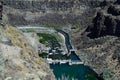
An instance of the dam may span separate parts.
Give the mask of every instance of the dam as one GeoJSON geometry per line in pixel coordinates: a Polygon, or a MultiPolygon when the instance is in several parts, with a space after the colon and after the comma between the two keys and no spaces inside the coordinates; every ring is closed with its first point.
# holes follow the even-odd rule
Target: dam
{"type": "MultiPolygon", "coordinates": [[[[65,42],[66,40],[65,45],[68,46],[67,48],[70,52],[71,50],[70,59],[66,60],[53,60],[49,58],[46,59],[46,60],[50,65],[50,67],[55,75],[56,79],[58,80],[62,78],[62,76],[66,77],[67,79],[68,80],[90,80],[85,76],[90,75],[92,75],[94,79],[95,79],[99,78],[96,72],[95,72],[88,66],[84,65],[84,64],[76,54],[75,51],[73,51],[72,45],[70,43],[69,39],[70,39],[69,35],[65,32],[61,30],[59,30],[63,32],[61,33],[64,33],[65,39],[66,37],[65,42]]],[[[23,29],[25,28],[30,29],[27,27],[18,27],[19,29],[23,29]]],[[[37,28],[34,29],[37,29],[38,31],[38,26],[37,28]]],[[[35,27],[31,27],[33,28],[35,27]]],[[[92,78],[91,80],[93,80],[92,78]]]]}
{"type": "Polygon", "coordinates": [[[54,60],[47,58],[47,62],[50,64],[67,64],[68,63],[70,65],[74,65],[85,64],[81,61],[77,60],[54,60]]]}

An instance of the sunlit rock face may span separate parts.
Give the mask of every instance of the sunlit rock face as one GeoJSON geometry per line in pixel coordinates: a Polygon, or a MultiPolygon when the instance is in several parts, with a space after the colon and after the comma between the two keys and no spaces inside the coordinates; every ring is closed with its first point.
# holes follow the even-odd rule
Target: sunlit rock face
{"type": "Polygon", "coordinates": [[[100,3],[99,8],[97,11],[95,16],[92,20],[92,24],[88,26],[89,27],[85,30],[91,33],[87,35],[91,38],[96,38],[105,36],[109,35],[116,36],[120,37],[120,26],[119,28],[120,22],[120,9],[119,0],[114,0],[112,1],[104,1],[100,3]]]}

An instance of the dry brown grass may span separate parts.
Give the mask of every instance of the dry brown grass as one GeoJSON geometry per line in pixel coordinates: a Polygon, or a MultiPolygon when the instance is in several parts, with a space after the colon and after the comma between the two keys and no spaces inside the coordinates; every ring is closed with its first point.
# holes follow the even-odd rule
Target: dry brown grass
{"type": "Polygon", "coordinates": [[[6,29],[6,34],[7,36],[11,41],[13,45],[13,46],[17,46],[21,48],[22,48],[21,55],[22,58],[29,60],[31,60],[32,57],[34,61],[35,60],[36,63],[37,61],[40,65],[40,62],[43,60],[40,58],[39,57],[31,45],[29,45],[28,41],[24,36],[22,33],[22,32],[15,28],[11,26],[7,26],[6,29]]]}

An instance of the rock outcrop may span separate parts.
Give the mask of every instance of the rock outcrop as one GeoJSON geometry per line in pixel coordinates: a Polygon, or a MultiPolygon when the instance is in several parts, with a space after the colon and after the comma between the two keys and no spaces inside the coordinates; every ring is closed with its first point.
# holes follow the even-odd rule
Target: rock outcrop
{"type": "Polygon", "coordinates": [[[119,30],[120,31],[118,24],[119,26],[119,19],[115,19],[111,16],[105,16],[102,12],[98,12],[97,15],[93,20],[93,24],[88,27],[86,31],[91,32],[88,36],[92,38],[95,38],[108,35],[120,36],[119,30]]]}
{"type": "Polygon", "coordinates": [[[62,1],[56,0],[34,0],[36,1],[32,0],[5,0],[3,1],[4,5],[4,9],[5,11],[3,13],[5,12],[8,16],[10,23],[14,25],[32,24],[48,24],[61,25],[65,26],[63,25],[72,24],[79,23],[81,20],[77,17],[80,17],[82,13],[83,13],[88,10],[89,6],[85,5],[85,1],[83,0],[60,0],[62,1]],[[17,12],[19,13],[16,13],[17,12]]]}
{"type": "Polygon", "coordinates": [[[120,9],[116,7],[111,5],[108,9],[107,11],[108,13],[113,15],[116,16],[120,15],[120,9]]]}
{"type": "Polygon", "coordinates": [[[120,0],[118,0],[114,3],[116,4],[120,4],[120,0]]]}
{"type": "MultiPolygon", "coordinates": [[[[87,35],[90,37],[93,38],[97,38],[103,36],[109,35],[118,36],[119,38],[120,34],[120,31],[119,33],[120,29],[119,27],[120,17],[119,19],[120,15],[120,11],[119,6],[120,5],[112,3],[110,4],[109,4],[105,7],[100,9],[98,13],[97,11],[97,14],[94,18],[91,25],[89,25],[89,27],[85,30],[91,33],[87,35]]],[[[108,3],[106,2],[102,2],[106,5],[108,3]]],[[[118,2],[119,1],[115,2],[118,3],[118,2]]]]}

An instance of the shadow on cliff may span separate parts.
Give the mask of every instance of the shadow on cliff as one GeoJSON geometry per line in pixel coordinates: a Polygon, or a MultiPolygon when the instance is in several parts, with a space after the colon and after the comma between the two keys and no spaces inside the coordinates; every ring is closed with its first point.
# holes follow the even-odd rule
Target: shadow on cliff
{"type": "Polygon", "coordinates": [[[111,16],[105,16],[102,12],[98,12],[97,15],[93,20],[91,26],[90,24],[86,30],[87,33],[88,31],[88,35],[87,36],[93,39],[96,38],[108,35],[115,36],[116,36],[120,37],[120,25],[119,27],[120,23],[120,20],[119,19],[115,19],[111,16]]]}

